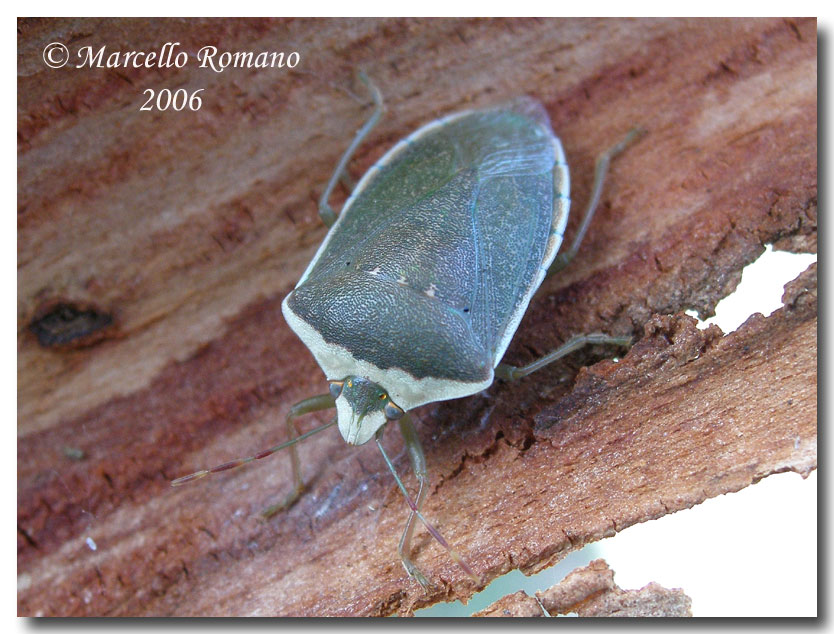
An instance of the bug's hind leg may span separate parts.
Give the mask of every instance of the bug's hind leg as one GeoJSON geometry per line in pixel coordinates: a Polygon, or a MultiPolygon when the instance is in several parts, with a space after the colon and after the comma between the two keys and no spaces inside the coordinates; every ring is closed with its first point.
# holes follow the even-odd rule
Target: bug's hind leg
{"type": "MultiPolygon", "coordinates": [[[[293,489],[282,502],[269,506],[261,512],[262,518],[268,518],[289,507],[297,500],[304,488],[304,484],[301,476],[300,461],[296,444],[298,437],[298,432],[295,419],[303,415],[335,407],[335,401],[332,395],[328,393],[308,398],[297,403],[292,406],[286,418],[286,423],[291,442],[289,446],[291,460],[293,480],[293,489]]],[[[256,458],[265,457],[260,453],[256,458]]],[[[268,455],[267,451],[262,453],[268,455]]]]}
{"type": "Polygon", "coordinates": [[[495,369],[495,376],[508,380],[516,380],[526,376],[587,345],[596,344],[607,344],[628,347],[633,343],[631,337],[621,337],[608,335],[601,333],[592,333],[585,335],[574,336],[557,349],[522,367],[511,366],[503,363],[498,365],[495,369]]]}
{"type": "Polygon", "coordinates": [[[634,128],[628,132],[622,140],[599,155],[596,161],[594,177],[590,198],[579,229],[573,241],[568,249],[558,254],[549,268],[547,274],[549,276],[560,271],[566,267],[576,254],[587,231],[600,200],[605,179],[611,159],[623,151],[633,142],[646,132],[641,128],[634,128]]]}
{"type": "MultiPolygon", "coordinates": [[[[597,158],[591,195],[578,231],[569,248],[557,255],[547,272],[547,276],[553,275],[566,267],[576,254],[587,231],[600,200],[606,175],[612,158],[624,151],[628,146],[645,133],[643,128],[632,128],[622,140],[602,153],[597,158]]],[[[521,367],[499,364],[495,369],[495,376],[503,379],[514,380],[524,377],[587,345],[596,344],[607,344],[629,348],[632,342],[630,337],[613,336],[600,333],[592,333],[572,337],[560,347],[525,366],[521,367]]],[[[558,177],[557,170],[562,168],[558,164],[554,171],[554,179],[558,177]]]]}
{"type": "Polygon", "coordinates": [[[347,165],[362,142],[381,118],[385,110],[381,92],[362,71],[357,74],[361,81],[366,85],[372,96],[375,106],[374,110],[370,117],[356,133],[355,137],[342,156],[319,201],[319,214],[326,226],[330,227],[336,222],[337,214],[329,204],[329,199],[337,183],[341,180],[346,183],[349,189],[353,189],[352,180],[346,170],[347,165]]]}

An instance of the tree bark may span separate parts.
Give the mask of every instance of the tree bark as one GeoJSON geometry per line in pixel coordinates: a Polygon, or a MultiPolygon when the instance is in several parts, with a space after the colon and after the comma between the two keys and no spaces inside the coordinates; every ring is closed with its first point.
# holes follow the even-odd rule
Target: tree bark
{"type": "Polygon", "coordinates": [[[536,599],[521,591],[505,596],[472,616],[479,617],[539,617],[573,613],[581,617],[691,617],[691,600],[681,589],[667,589],[653,582],[638,590],[623,590],[614,583],[614,573],[603,559],[596,559],[587,566],[572,571],[565,579],[546,590],[536,592],[536,599]]]}
{"type": "MultiPolygon", "coordinates": [[[[816,20],[348,19],[244,20],[20,19],[18,23],[18,609],[20,615],[384,615],[470,595],[491,579],[514,568],[537,571],[589,542],[789,469],[805,475],[816,467],[816,267],[788,288],[784,307],[767,318],[755,315],[733,334],[696,330],[688,308],[707,316],[769,243],[795,252],[817,250],[816,20]],[[519,366],[576,334],[593,331],[635,335],[638,343],[616,364],[604,348],[586,350],[514,384],[498,381],[482,394],[415,410],[432,483],[424,511],[482,579],[472,581],[420,527],[415,535],[416,561],[435,586],[428,594],[405,575],[395,547],[408,511],[375,447],[349,448],[334,430],[309,439],[300,449],[307,491],[292,508],[265,523],[258,512],[286,495],[292,483],[287,455],[173,490],[169,481],[192,471],[256,452],[287,438],[283,420],[292,402],[327,390],[323,374],[281,317],[280,302],[298,280],[325,234],[315,203],[343,150],[370,111],[369,97],[353,77],[362,68],[382,90],[389,110],[350,166],[357,177],[399,139],[434,117],[528,93],[543,102],[564,145],[573,178],[570,241],[590,190],[595,156],[638,124],[649,133],[613,163],[598,213],[572,267],[543,283],[504,359],[519,366]],[[189,55],[183,68],[47,68],[42,49],[57,40],[71,50],[160,51],[167,41],[189,55]],[[206,44],[223,51],[299,51],[297,68],[201,68],[197,56],[206,44]],[[198,111],[140,111],[148,89],[203,90],[198,111]]],[[[409,470],[398,433],[385,437],[401,474],[409,470]]]]}

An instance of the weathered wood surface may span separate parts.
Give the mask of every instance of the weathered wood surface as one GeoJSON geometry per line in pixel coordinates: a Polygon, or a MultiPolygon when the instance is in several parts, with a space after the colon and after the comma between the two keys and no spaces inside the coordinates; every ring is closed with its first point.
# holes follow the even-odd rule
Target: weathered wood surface
{"type": "Polygon", "coordinates": [[[522,591],[505,596],[472,616],[481,617],[539,617],[573,613],[581,617],[691,617],[691,599],[680,589],[667,589],[653,582],[638,590],[623,590],[614,583],[614,573],[603,559],[596,559],[586,566],[573,571],[557,584],[544,591],[536,592],[535,598],[522,591]]]}
{"type": "MultiPolygon", "coordinates": [[[[513,568],[540,570],[583,544],[788,469],[807,473],[816,466],[816,268],[793,285],[785,307],[766,319],[754,317],[730,336],[700,330],[681,312],[694,307],[706,315],[768,242],[797,251],[816,250],[816,20],[385,20],[23,20],[18,23],[18,610],[20,615],[381,615],[471,594],[478,588],[420,529],[416,561],[438,587],[428,596],[403,573],[395,548],[407,511],[375,447],[350,448],[333,432],[309,440],[301,451],[309,490],[292,509],[265,523],[257,513],[289,490],[287,457],[171,490],[171,478],[270,446],[284,437],[283,417],[291,403],[327,388],[314,360],[283,322],[279,306],[325,234],[314,203],[345,145],[368,113],[367,96],[351,82],[356,67],[370,74],[386,96],[388,113],[353,163],[357,175],[398,139],[433,116],[526,93],[544,102],[570,161],[574,209],[582,209],[589,189],[594,156],[637,123],[649,133],[614,164],[597,217],[574,265],[542,287],[506,356],[522,364],[578,332],[634,333],[640,340],[620,362],[601,361],[610,350],[588,351],[510,386],[500,382],[479,396],[421,408],[416,414],[433,480],[425,511],[485,581],[513,568]],[[117,50],[157,50],[168,41],[194,53],[207,43],[224,50],[299,50],[303,61],[297,70],[230,69],[218,74],[190,62],[184,69],[47,69],[41,59],[42,48],[54,40],[117,50]],[[200,112],[139,112],[148,88],[205,88],[200,112]],[[42,346],[30,326],[47,314],[46,339],[61,345],[42,346]]],[[[397,433],[386,440],[406,470],[397,433]]]]}

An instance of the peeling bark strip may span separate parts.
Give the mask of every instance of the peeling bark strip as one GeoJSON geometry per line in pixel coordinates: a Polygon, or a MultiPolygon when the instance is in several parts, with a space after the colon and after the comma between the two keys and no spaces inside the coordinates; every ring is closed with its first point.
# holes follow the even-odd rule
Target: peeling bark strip
{"type": "Polygon", "coordinates": [[[544,591],[536,592],[536,599],[521,591],[504,597],[472,616],[481,617],[537,617],[574,613],[581,617],[691,617],[691,599],[680,589],[666,589],[653,582],[639,590],[622,590],[613,581],[614,574],[603,559],[597,559],[586,566],[573,571],[561,582],[544,591]]]}
{"type": "MultiPolygon", "coordinates": [[[[604,360],[607,350],[587,350],[513,385],[498,382],[479,396],[423,407],[416,414],[433,484],[424,511],[486,582],[515,567],[534,572],[590,541],[790,469],[806,474],[816,466],[816,266],[790,287],[784,307],[766,319],[756,315],[732,335],[697,330],[683,311],[693,308],[707,316],[769,241],[781,248],[816,250],[816,20],[159,20],[18,20],[18,613],[25,615],[381,615],[462,597],[478,590],[421,529],[417,531],[415,561],[438,586],[429,596],[405,576],[395,548],[407,511],[377,451],[347,447],[335,433],[314,437],[300,448],[308,490],[291,510],[263,523],[257,513],[286,494],[291,485],[287,456],[173,491],[170,479],[271,446],[286,438],[282,420],[292,402],[326,390],[322,374],[280,316],[280,300],[296,282],[324,235],[314,204],[344,147],[366,116],[365,106],[347,93],[355,68],[363,68],[384,91],[389,112],[351,167],[355,176],[420,123],[463,107],[493,104],[526,92],[543,101],[569,157],[575,210],[585,205],[596,154],[638,123],[650,133],[613,164],[602,203],[576,261],[537,293],[505,360],[519,366],[579,332],[631,332],[640,340],[619,363],[604,360]],[[194,68],[47,69],[41,50],[53,41],[125,50],[158,50],[166,41],[179,41],[183,50],[299,50],[303,62],[296,70],[229,69],[219,74],[194,68]],[[43,348],[28,327],[45,301],[68,297],[79,306],[105,306],[119,317],[119,335],[79,349],[43,348]],[[200,112],[140,113],[143,89],[205,88],[200,112]]],[[[397,433],[385,439],[400,471],[408,470],[397,433]]]]}

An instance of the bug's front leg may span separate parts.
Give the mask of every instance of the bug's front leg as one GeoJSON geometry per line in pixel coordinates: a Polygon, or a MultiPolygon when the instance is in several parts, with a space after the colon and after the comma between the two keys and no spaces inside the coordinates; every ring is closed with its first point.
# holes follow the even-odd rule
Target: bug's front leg
{"type": "MultiPolygon", "coordinates": [[[[295,419],[303,415],[335,407],[335,400],[330,393],[307,398],[297,403],[292,406],[286,418],[286,423],[291,441],[295,441],[298,436],[298,430],[295,424],[295,419]]],[[[304,486],[301,474],[300,461],[296,443],[289,444],[293,478],[293,489],[282,502],[269,506],[261,512],[262,517],[269,518],[292,505],[298,498],[303,490],[304,486]]]]}
{"type": "Polygon", "coordinates": [[[417,509],[411,511],[398,546],[398,551],[407,573],[419,583],[427,592],[430,587],[428,580],[410,559],[411,541],[416,520],[428,490],[428,476],[425,458],[421,444],[407,412],[398,422],[412,466],[413,471],[419,483],[418,493],[415,502],[417,509]]]}
{"type": "Polygon", "coordinates": [[[431,588],[431,584],[410,559],[410,541],[415,517],[423,524],[433,538],[446,550],[449,555],[471,579],[482,585],[482,580],[449,544],[431,523],[422,515],[420,508],[426,492],[427,473],[423,451],[407,412],[399,421],[412,464],[420,484],[417,503],[411,499],[394,466],[383,446],[381,440],[384,427],[380,427],[375,436],[375,440],[387,466],[411,510],[408,522],[400,542],[399,550],[405,568],[409,575],[417,581],[428,592],[431,588]]]}
{"type": "Polygon", "coordinates": [[[234,469],[244,465],[267,457],[286,448],[290,449],[294,485],[293,489],[283,502],[269,507],[262,512],[262,516],[267,518],[288,507],[297,500],[304,486],[301,476],[300,463],[296,447],[297,443],[336,424],[338,419],[334,418],[329,422],[300,435],[295,425],[295,418],[302,415],[335,407],[335,398],[330,394],[323,394],[303,400],[292,406],[286,418],[286,422],[290,436],[289,440],[250,456],[233,460],[207,469],[203,469],[171,481],[172,486],[177,487],[212,474],[234,469]]]}

